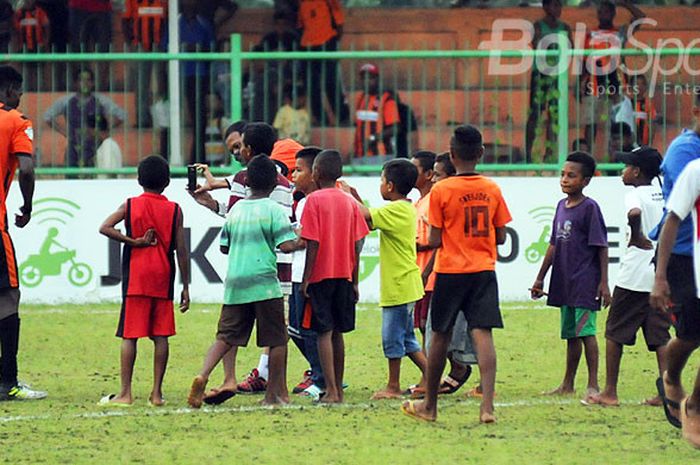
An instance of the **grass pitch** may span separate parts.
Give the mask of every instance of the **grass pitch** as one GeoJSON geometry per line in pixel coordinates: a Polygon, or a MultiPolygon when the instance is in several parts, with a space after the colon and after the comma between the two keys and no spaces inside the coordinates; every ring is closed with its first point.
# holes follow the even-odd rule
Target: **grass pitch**
{"type": "MultiPolygon", "coordinates": [[[[218,313],[217,305],[196,305],[187,314],[178,316],[178,335],[171,339],[171,358],[164,388],[169,405],[156,410],[147,404],[151,380],[152,346],[148,340],[140,341],[134,385],[135,405],[128,409],[97,407],[100,396],[119,390],[119,340],[114,337],[119,305],[79,306],[26,306],[21,309],[22,325],[19,378],[50,393],[45,401],[0,403],[0,440],[3,463],[203,463],[320,464],[429,463],[632,464],[697,463],[700,457],[665,420],[662,409],[642,406],[640,402],[654,393],[655,357],[647,351],[640,334],[637,345],[624,351],[619,389],[621,408],[584,407],[578,402],[585,386],[585,366],[582,361],[577,381],[578,397],[542,397],[540,392],[557,386],[563,374],[565,345],[558,337],[558,310],[543,310],[541,305],[516,303],[502,305],[506,328],[495,333],[498,354],[497,403],[498,424],[485,426],[478,423],[478,401],[465,398],[466,389],[441,399],[438,423],[420,423],[400,414],[398,401],[369,401],[371,394],[386,382],[387,368],[381,349],[381,313],[373,306],[363,306],[358,313],[358,329],[347,336],[346,405],[335,407],[313,406],[308,400],[294,396],[290,408],[265,409],[258,406],[259,396],[237,396],[221,406],[194,411],[187,409],[186,398],[192,377],[198,372],[205,352],[214,336],[218,313]]],[[[291,390],[306,367],[290,342],[288,376],[291,390]]],[[[238,378],[257,364],[258,349],[251,347],[239,351],[238,378]]],[[[601,386],[604,381],[604,324],[606,311],[598,317],[601,353],[601,386]]],[[[405,386],[417,380],[417,370],[406,360],[401,380],[405,386]]],[[[691,358],[685,380],[688,387],[700,359],[691,358]]],[[[212,375],[211,384],[220,382],[221,370],[212,375]]],[[[465,386],[472,387],[478,380],[478,371],[465,386]]]]}

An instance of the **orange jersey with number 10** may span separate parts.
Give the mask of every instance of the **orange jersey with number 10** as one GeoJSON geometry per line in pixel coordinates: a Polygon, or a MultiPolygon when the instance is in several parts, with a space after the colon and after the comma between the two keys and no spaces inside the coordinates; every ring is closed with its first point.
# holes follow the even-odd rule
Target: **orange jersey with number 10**
{"type": "Polygon", "coordinates": [[[487,177],[476,174],[467,174],[454,176],[436,183],[431,192],[429,214],[429,222],[431,226],[442,230],[442,246],[438,249],[434,269],[437,273],[456,274],[474,273],[494,270],[497,256],[496,241],[496,228],[503,227],[511,221],[511,216],[498,185],[487,177]]]}
{"type": "Polygon", "coordinates": [[[15,288],[19,286],[15,253],[10,236],[9,237],[6,201],[15,172],[18,166],[18,155],[31,156],[33,152],[33,131],[31,121],[19,112],[0,103],[0,173],[2,181],[0,185],[0,233],[2,245],[0,249],[0,289],[9,288],[15,288]]]}

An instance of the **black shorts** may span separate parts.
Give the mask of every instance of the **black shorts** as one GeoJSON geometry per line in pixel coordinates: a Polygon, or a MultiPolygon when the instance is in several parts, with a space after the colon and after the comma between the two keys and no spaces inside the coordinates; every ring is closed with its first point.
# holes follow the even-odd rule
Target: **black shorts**
{"type": "Polygon", "coordinates": [[[607,319],[605,337],[619,344],[631,346],[635,344],[637,331],[641,328],[649,351],[654,351],[658,348],[665,345],[670,339],[669,329],[671,324],[670,315],[662,311],[652,308],[649,301],[649,293],[633,291],[615,286],[607,319]]]}
{"type": "Polygon", "coordinates": [[[476,273],[460,274],[445,274],[437,273],[431,305],[431,327],[434,332],[448,332],[452,330],[459,312],[463,312],[470,329],[480,329],[503,328],[503,324],[499,307],[498,288],[495,271],[485,271],[476,273]]]}
{"type": "Polygon", "coordinates": [[[692,257],[683,255],[671,254],[667,270],[667,277],[671,292],[671,299],[673,303],[673,313],[676,318],[676,334],[678,338],[690,341],[700,342],[700,301],[697,297],[693,270],[694,266],[692,257]]]}
{"type": "Polygon", "coordinates": [[[309,284],[307,292],[310,297],[306,302],[303,313],[302,324],[302,329],[310,329],[318,333],[333,331],[344,333],[354,330],[355,326],[355,316],[356,306],[352,283],[345,279],[327,279],[317,283],[309,284]]]}

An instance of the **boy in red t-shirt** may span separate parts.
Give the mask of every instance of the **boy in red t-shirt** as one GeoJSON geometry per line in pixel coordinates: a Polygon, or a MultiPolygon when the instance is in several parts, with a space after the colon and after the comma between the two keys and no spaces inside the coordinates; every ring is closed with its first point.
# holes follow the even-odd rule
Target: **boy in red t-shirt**
{"type": "Polygon", "coordinates": [[[100,399],[99,405],[131,405],[133,401],[131,385],[138,338],[149,337],[154,343],[154,385],[148,401],[155,406],[163,406],[162,383],[166,368],[169,350],[168,337],[175,334],[173,303],[175,268],[173,252],[177,251],[178,265],[183,286],[179,306],[181,313],[189,309],[189,255],[185,245],[182,213],[179,206],[161,194],[171,181],[168,164],[164,158],[156,155],[147,157],[138,164],[138,181],[145,191],[142,195],[129,199],[107,218],[100,228],[100,233],[112,239],[125,244],[123,252],[123,300],[120,318],[116,335],[122,338],[121,357],[121,391],[119,395],[111,394],[100,399]],[[114,227],[122,220],[125,224],[125,235],[114,227]]]}
{"type": "Polygon", "coordinates": [[[358,264],[363,238],[370,232],[356,202],[348,195],[336,187],[336,182],[342,175],[342,157],[336,150],[324,150],[318,154],[313,164],[313,177],[320,189],[308,195],[301,223],[301,238],[307,241],[305,269],[300,291],[307,299],[304,310],[302,328],[317,331],[319,356],[326,385],[326,395],[320,399],[325,403],[343,403],[342,383],[344,368],[344,348],[343,333],[352,331],[355,326],[355,305],[358,299],[358,264]]]}
{"type": "Polygon", "coordinates": [[[496,356],[491,329],[503,327],[499,306],[498,291],[495,269],[497,254],[496,246],[505,242],[506,236],[505,225],[511,221],[511,216],[499,188],[492,180],[475,172],[475,168],[484,151],[482,135],[474,126],[458,126],[450,142],[450,158],[456,169],[456,175],[437,183],[431,191],[429,214],[430,229],[428,243],[437,249],[434,269],[436,274],[430,319],[432,329],[428,363],[426,398],[423,402],[407,401],[400,407],[405,414],[426,421],[435,421],[437,417],[437,402],[438,390],[454,325],[459,311],[464,314],[477,352],[483,394],[480,412],[480,423],[495,423],[493,398],[496,373],[496,356]]]}

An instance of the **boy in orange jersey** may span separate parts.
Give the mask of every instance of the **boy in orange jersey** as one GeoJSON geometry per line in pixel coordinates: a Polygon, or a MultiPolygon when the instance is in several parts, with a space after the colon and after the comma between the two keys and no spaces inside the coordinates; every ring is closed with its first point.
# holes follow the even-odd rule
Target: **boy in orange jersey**
{"type": "Polygon", "coordinates": [[[400,408],[404,413],[420,420],[435,421],[437,417],[437,402],[438,390],[453,327],[459,311],[464,313],[477,352],[483,393],[479,419],[483,423],[495,423],[493,399],[496,371],[496,355],[491,329],[503,327],[499,306],[495,266],[497,254],[496,246],[506,241],[505,225],[511,221],[511,216],[498,186],[491,180],[474,172],[475,168],[484,151],[481,133],[473,126],[457,126],[450,142],[450,158],[456,169],[456,175],[435,185],[431,193],[429,213],[430,230],[428,243],[437,249],[435,267],[436,277],[431,313],[432,339],[428,362],[427,389],[425,401],[405,401],[400,408]]]}

